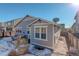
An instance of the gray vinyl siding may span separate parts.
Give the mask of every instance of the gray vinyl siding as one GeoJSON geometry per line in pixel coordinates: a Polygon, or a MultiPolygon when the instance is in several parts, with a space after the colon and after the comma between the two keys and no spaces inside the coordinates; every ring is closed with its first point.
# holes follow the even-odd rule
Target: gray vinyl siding
{"type": "Polygon", "coordinates": [[[78,23],[74,23],[72,27],[72,29],[75,33],[79,33],[79,24],[78,23]]]}
{"type": "MultiPolygon", "coordinates": [[[[54,27],[50,24],[45,25],[48,26],[47,29],[47,41],[36,39],[34,39],[34,25],[32,25],[31,30],[31,44],[34,44],[46,47],[53,49],[53,37],[52,39],[53,32],[52,27],[54,27]]],[[[42,26],[44,26],[43,24],[42,26]]]]}
{"type": "MultiPolygon", "coordinates": [[[[52,44],[56,42],[54,42],[55,40],[56,37],[57,38],[57,35],[59,35],[59,32],[56,32],[59,30],[53,29],[53,24],[49,23],[45,21],[41,21],[41,22],[38,21],[34,23],[31,25],[30,41],[31,42],[29,43],[38,45],[42,46],[53,49],[53,45],[55,44],[52,44]],[[44,40],[34,39],[34,26],[37,26],[35,25],[42,26],[48,26],[47,29],[47,40],[44,40]],[[56,36],[55,39],[54,36],[55,34],[54,35],[53,30],[56,30],[55,32],[56,34],[56,36]]],[[[27,18],[23,20],[20,24],[16,26],[16,28],[21,27],[23,29],[21,29],[24,33],[24,31],[27,32],[28,30],[28,25],[30,24],[35,20],[37,19],[29,18],[27,18]]]]}

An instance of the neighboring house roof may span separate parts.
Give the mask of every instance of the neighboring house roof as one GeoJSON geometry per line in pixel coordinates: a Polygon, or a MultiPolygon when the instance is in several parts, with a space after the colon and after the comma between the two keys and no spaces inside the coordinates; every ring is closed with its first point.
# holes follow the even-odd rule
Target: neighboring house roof
{"type": "Polygon", "coordinates": [[[8,27],[12,27],[18,23],[22,18],[16,18],[18,19],[14,19],[3,23],[4,25],[4,26],[8,27]]]}
{"type": "Polygon", "coordinates": [[[14,19],[3,23],[8,23],[14,21],[22,19],[23,18],[19,18],[15,19],[14,19]]]}
{"type": "Polygon", "coordinates": [[[3,24],[0,22],[0,28],[4,28],[3,24]]]}

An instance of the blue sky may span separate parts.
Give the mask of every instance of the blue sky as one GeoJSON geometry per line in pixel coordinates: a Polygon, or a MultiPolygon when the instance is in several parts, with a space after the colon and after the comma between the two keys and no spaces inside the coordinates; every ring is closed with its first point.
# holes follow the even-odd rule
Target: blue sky
{"type": "Polygon", "coordinates": [[[23,17],[28,14],[32,16],[34,16],[46,19],[52,21],[53,18],[56,17],[60,18],[60,22],[63,23],[65,23],[66,27],[70,27],[74,22],[74,17],[77,11],[77,8],[74,6],[70,4],[63,4],[57,3],[59,4],[54,3],[48,4],[44,3],[46,4],[31,4],[25,3],[27,4],[0,4],[0,22],[3,22],[18,18],[23,17]]]}

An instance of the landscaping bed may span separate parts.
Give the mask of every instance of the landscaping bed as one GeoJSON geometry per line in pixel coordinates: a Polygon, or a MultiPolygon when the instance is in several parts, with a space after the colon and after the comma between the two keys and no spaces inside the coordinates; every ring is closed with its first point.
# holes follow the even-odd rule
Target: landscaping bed
{"type": "Polygon", "coordinates": [[[17,39],[13,41],[11,37],[6,37],[1,39],[0,42],[0,55],[5,56],[17,56],[25,54],[28,52],[28,42],[26,38],[24,37],[19,36],[16,38],[17,39]]]}

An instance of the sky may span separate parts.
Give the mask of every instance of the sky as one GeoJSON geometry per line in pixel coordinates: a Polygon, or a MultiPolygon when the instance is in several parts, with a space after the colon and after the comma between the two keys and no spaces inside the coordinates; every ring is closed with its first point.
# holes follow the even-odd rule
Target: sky
{"type": "Polygon", "coordinates": [[[62,3],[48,3],[50,4],[46,3],[41,4],[43,3],[33,3],[35,4],[31,3],[24,3],[26,4],[22,3],[22,4],[20,3],[18,4],[19,3],[15,4],[8,3],[10,4],[6,3],[8,4],[0,4],[0,22],[3,22],[15,19],[23,17],[27,15],[38,17],[48,20],[52,21],[53,18],[57,17],[61,20],[58,22],[63,23],[67,26],[65,27],[71,27],[74,22],[74,18],[76,14],[77,10],[76,6],[73,6],[75,5],[64,3],[66,4],[62,3]]]}

